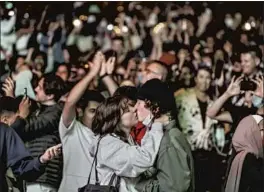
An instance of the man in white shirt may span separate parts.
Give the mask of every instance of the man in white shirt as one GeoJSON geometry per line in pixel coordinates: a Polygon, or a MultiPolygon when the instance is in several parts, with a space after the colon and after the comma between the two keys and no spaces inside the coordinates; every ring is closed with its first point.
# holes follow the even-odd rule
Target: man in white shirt
{"type": "MultiPolygon", "coordinates": [[[[94,65],[86,76],[72,89],[66,102],[64,107],[63,112],[60,123],[59,128],[60,135],[63,147],[63,154],[64,162],[63,175],[63,179],[60,186],[59,192],[76,192],[77,189],[84,186],[87,182],[93,159],[90,154],[89,147],[92,143],[95,137],[92,131],[90,130],[92,122],[93,117],[96,109],[99,105],[104,99],[104,98],[99,92],[95,91],[86,91],[89,84],[95,77],[99,72],[101,63],[100,59],[102,55],[100,53],[96,55],[94,61],[93,60],[94,65]],[[83,108],[83,116],[80,123],[76,118],[76,105],[79,100],[85,105],[80,106],[83,108]],[[83,99],[80,98],[83,96],[83,99]]],[[[93,178],[91,182],[94,182],[93,178]]]]}

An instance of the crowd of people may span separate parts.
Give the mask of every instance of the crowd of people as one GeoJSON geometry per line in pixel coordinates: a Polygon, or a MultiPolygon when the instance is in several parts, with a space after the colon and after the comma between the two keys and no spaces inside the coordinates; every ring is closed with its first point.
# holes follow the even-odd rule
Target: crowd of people
{"type": "Polygon", "coordinates": [[[250,15],[241,12],[225,12],[220,16],[214,7],[218,3],[159,3],[129,2],[118,4],[111,2],[71,2],[65,9],[58,10],[62,3],[52,4],[42,4],[35,13],[10,2],[0,3],[1,29],[0,104],[0,192],[12,191],[27,192],[58,192],[92,191],[96,188],[107,186],[121,192],[264,192],[264,90],[263,86],[264,54],[264,22],[262,17],[256,14],[250,15]]]}

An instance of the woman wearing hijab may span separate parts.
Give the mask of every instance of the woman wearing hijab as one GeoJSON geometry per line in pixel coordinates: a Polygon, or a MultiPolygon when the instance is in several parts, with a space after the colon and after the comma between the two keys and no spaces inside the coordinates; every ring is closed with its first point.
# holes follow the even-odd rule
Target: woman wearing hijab
{"type": "Polygon", "coordinates": [[[232,139],[233,147],[235,151],[236,155],[232,163],[227,182],[225,192],[264,192],[264,163],[263,154],[264,148],[263,125],[263,117],[258,115],[250,115],[241,120],[232,139]]]}

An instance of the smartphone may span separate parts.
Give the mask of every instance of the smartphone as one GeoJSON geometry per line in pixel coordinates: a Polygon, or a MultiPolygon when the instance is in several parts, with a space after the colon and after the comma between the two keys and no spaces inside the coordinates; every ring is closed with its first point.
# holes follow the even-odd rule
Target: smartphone
{"type": "Polygon", "coordinates": [[[243,80],[241,83],[241,90],[246,91],[255,91],[257,87],[257,86],[253,81],[247,80],[243,80]]]}
{"type": "Polygon", "coordinates": [[[221,77],[222,72],[224,65],[224,61],[220,60],[219,59],[216,63],[215,68],[215,78],[218,79],[221,77]]]}
{"type": "Polygon", "coordinates": [[[24,88],[24,96],[27,97],[28,97],[27,92],[27,88],[24,88]]]}

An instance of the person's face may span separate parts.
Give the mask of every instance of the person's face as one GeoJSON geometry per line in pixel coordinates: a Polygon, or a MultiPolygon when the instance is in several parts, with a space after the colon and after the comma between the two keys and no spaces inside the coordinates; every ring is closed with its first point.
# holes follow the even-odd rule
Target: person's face
{"type": "Polygon", "coordinates": [[[148,65],[144,73],[143,82],[144,83],[152,79],[157,79],[162,80],[163,75],[162,72],[163,71],[162,67],[161,67],[157,64],[153,63],[153,64],[148,65]]]}
{"type": "Polygon", "coordinates": [[[209,48],[213,48],[214,46],[214,41],[213,37],[208,37],[207,40],[207,45],[209,48]]]}
{"type": "Polygon", "coordinates": [[[196,87],[199,91],[204,92],[205,92],[209,89],[211,81],[211,75],[208,71],[204,70],[199,70],[197,75],[195,79],[196,87]]]}
{"type": "Polygon", "coordinates": [[[141,100],[138,100],[135,107],[137,114],[138,121],[143,122],[146,118],[147,116],[151,114],[151,112],[147,107],[146,109],[146,105],[145,101],[141,100]]]}
{"type": "Polygon", "coordinates": [[[34,61],[35,66],[36,70],[42,71],[41,70],[44,65],[44,60],[42,56],[40,55],[36,57],[34,61]]]}
{"type": "Polygon", "coordinates": [[[130,59],[128,63],[127,71],[128,75],[128,76],[135,77],[137,69],[137,67],[136,62],[132,59],[130,59]]]}
{"type": "Polygon", "coordinates": [[[252,54],[247,53],[245,54],[241,54],[241,61],[242,73],[246,75],[251,75],[256,69],[256,64],[254,58],[250,55],[252,54]]]}
{"type": "Polygon", "coordinates": [[[155,14],[159,14],[160,12],[160,11],[159,7],[156,6],[153,10],[153,11],[155,14]]]}
{"type": "Polygon", "coordinates": [[[184,84],[186,86],[190,86],[191,80],[191,72],[189,68],[187,67],[183,67],[181,71],[180,77],[179,80],[181,80],[184,84]]]}
{"type": "Polygon", "coordinates": [[[17,58],[16,70],[17,70],[22,66],[24,65],[24,58],[22,57],[18,57],[20,58],[17,58]]]}
{"type": "Polygon", "coordinates": [[[137,75],[136,73],[137,77],[136,82],[137,84],[142,83],[145,69],[146,69],[146,63],[143,62],[139,64],[137,70],[137,75]]]}
{"type": "Polygon", "coordinates": [[[220,60],[224,60],[224,55],[222,50],[218,50],[216,51],[214,56],[215,60],[220,59],[220,60]]]}
{"type": "Polygon", "coordinates": [[[84,111],[82,120],[83,124],[89,128],[91,128],[93,119],[97,108],[100,104],[99,102],[93,101],[89,101],[87,106],[84,111]]]}
{"type": "Polygon", "coordinates": [[[212,60],[209,56],[206,56],[202,57],[202,61],[204,64],[205,62],[208,67],[212,67],[212,60]]]}
{"type": "Polygon", "coordinates": [[[128,108],[125,112],[124,110],[123,113],[121,117],[121,123],[123,126],[123,127],[131,129],[133,127],[137,124],[138,120],[136,111],[134,107],[135,106],[135,102],[134,102],[130,100],[129,100],[127,104],[128,104],[128,108]]]}
{"type": "Polygon", "coordinates": [[[223,48],[224,48],[224,50],[228,53],[232,52],[232,44],[228,41],[226,41],[223,48]]]}
{"type": "Polygon", "coordinates": [[[13,112],[10,112],[2,114],[0,118],[0,122],[4,123],[10,126],[14,123],[17,117],[17,114],[13,112]]]}
{"type": "Polygon", "coordinates": [[[62,78],[65,83],[68,79],[69,75],[69,74],[66,66],[63,65],[61,66],[57,69],[56,75],[57,75],[62,78]]]}
{"type": "Polygon", "coordinates": [[[241,42],[245,44],[249,43],[248,42],[248,38],[246,34],[241,34],[240,39],[241,42]]]}
{"type": "Polygon", "coordinates": [[[112,43],[112,49],[118,53],[122,52],[123,46],[123,42],[120,40],[114,40],[112,43]]]}
{"type": "Polygon", "coordinates": [[[183,59],[181,60],[186,59],[188,59],[186,58],[190,55],[189,54],[188,50],[184,49],[180,49],[177,55],[177,56],[180,60],[183,59]]]}
{"type": "Polygon", "coordinates": [[[44,87],[44,78],[42,78],[39,82],[37,87],[35,88],[36,96],[36,101],[40,102],[41,103],[48,101],[53,99],[53,95],[46,95],[45,91],[43,85],[44,87]]]}

